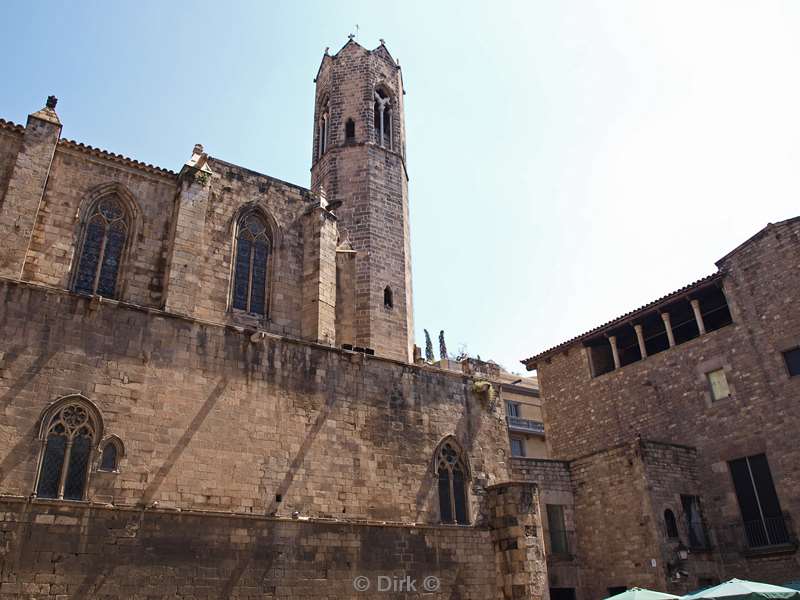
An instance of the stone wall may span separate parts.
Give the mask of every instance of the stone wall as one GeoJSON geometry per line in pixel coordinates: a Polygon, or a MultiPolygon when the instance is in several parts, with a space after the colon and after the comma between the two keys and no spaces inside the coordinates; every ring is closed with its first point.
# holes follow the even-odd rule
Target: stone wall
{"type": "MultiPolygon", "coordinates": [[[[291,520],[210,513],[123,509],[110,507],[69,505],[5,498],[0,501],[0,598],[75,600],[94,598],[127,600],[136,598],[163,599],[300,599],[317,598],[371,600],[412,597],[457,598],[465,600],[503,599],[496,591],[495,558],[490,530],[451,526],[425,527],[291,520]],[[437,577],[438,593],[424,594],[426,578],[437,577]],[[354,589],[365,581],[355,578],[363,576],[370,585],[364,592],[354,589]],[[420,594],[406,594],[409,579],[420,594]]],[[[433,590],[434,583],[428,578],[428,588],[433,590]]]]}
{"type": "Polygon", "coordinates": [[[497,571],[498,597],[505,599],[538,599],[547,597],[547,572],[544,556],[544,549],[538,493],[538,487],[532,483],[509,482],[489,487],[486,505],[492,530],[492,538],[497,571]]]}
{"type": "Polygon", "coordinates": [[[576,531],[579,525],[576,520],[573,489],[569,463],[565,461],[525,458],[511,458],[510,463],[511,477],[516,480],[535,482],[539,492],[539,507],[542,517],[543,541],[546,555],[548,582],[549,588],[573,588],[576,592],[576,598],[580,600],[584,598],[580,575],[580,562],[577,553],[577,544],[576,531]],[[547,513],[547,504],[563,506],[564,521],[568,550],[568,554],[560,554],[553,552],[547,513]]]}
{"type": "MultiPolygon", "coordinates": [[[[583,456],[630,444],[638,437],[696,448],[696,472],[680,474],[687,479],[666,484],[672,499],[695,480],[702,483],[700,493],[704,516],[720,553],[717,574],[720,578],[736,576],[782,582],[800,572],[800,559],[793,547],[762,553],[747,550],[740,514],[727,463],[731,460],[765,452],[793,541],[797,540],[793,524],[800,514],[800,454],[793,440],[800,425],[800,377],[789,377],[781,351],[800,345],[800,312],[793,307],[800,287],[800,275],[794,266],[800,263],[800,218],[769,226],[719,262],[723,287],[734,323],[598,377],[591,377],[587,351],[577,342],[538,360],[537,368],[548,429],[548,439],[553,457],[572,460],[583,456]],[[730,397],[712,401],[706,372],[723,368],[732,392],[730,397]]],[[[600,561],[625,549],[621,538],[615,546],[592,533],[593,524],[610,515],[599,508],[578,522],[585,545],[600,561]]],[[[638,483],[625,482],[624,477],[640,477],[622,458],[606,465],[607,477],[618,480],[636,509],[646,500],[639,498],[638,483]]],[[[694,573],[698,577],[711,569],[698,565],[694,573]]],[[[656,494],[660,511],[667,499],[656,494]]]]}
{"type": "Polygon", "coordinates": [[[719,566],[718,544],[706,524],[704,528],[708,541],[707,545],[693,545],[688,531],[687,517],[682,505],[682,496],[695,496],[700,498],[700,515],[706,515],[708,499],[697,474],[697,454],[695,449],[669,444],[641,441],[638,452],[643,463],[658,548],[657,568],[664,580],[664,588],[675,594],[686,594],[710,582],[722,581],[719,566]],[[675,517],[678,533],[676,538],[670,537],[666,529],[665,513],[668,509],[675,517]],[[680,550],[687,550],[685,557],[680,550]]]}
{"type": "MultiPolygon", "coordinates": [[[[317,324],[308,340],[334,342],[335,283],[335,251],[339,238],[335,223],[323,238],[325,261],[312,270],[304,261],[304,217],[311,206],[320,204],[306,189],[209,157],[207,183],[194,187],[170,171],[57,137],[61,129],[54,111],[45,108],[30,117],[27,129],[4,122],[0,123],[0,228],[7,232],[0,251],[5,276],[63,289],[71,289],[82,237],[94,201],[107,194],[117,194],[130,210],[129,236],[119,272],[116,299],[146,307],[157,308],[207,321],[255,327],[279,334],[303,336],[302,315],[305,308],[321,299],[331,314],[324,325],[317,324]],[[230,308],[232,268],[236,222],[243,209],[260,209],[269,223],[273,251],[269,263],[268,318],[252,315],[230,308]],[[315,299],[304,301],[304,280],[308,284],[308,276],[319,277],[315,299]]],[[[306,295],[314,286],[306,285],[306,295]]]]}
{"type": "Polygon", "coordinates": [[[664,584],[661,572],[654,521],[642,462],[637,450],[637,444],[621,446],[571,462],[571,471],[574,483],[575,518],[577,527],[577,554],[581,564],[583,586],[582,597],[593,600],[608,597],[608,587],[625,586],[637,586],[652,589],[664,589],[664,584]],[[651,564],[651,559],[656,559],[656,566],[651,564]]]}
{"type": "Polygon", "coordinates": [[[17,155],[21,146],[23,128],[0,119],[0,200],[4,197],[17,155]]]}
{"type": "Polygon", "coordinates": [[[57,147],[49,173],[47,186],[36,219],[24,265],[23,278],[32,282],[69,289],[77,259],[78,247],[89,206],[100,194],[108,192],[121,193],[129,197],[134,208],[134,221],[130,232],[131,244],[120,272],[118,287],[118,298],[143,306],[160,307],[163,303],[164,257],[167,251],[166,235],[175,194],[175,177],[170,173],[133,168],[89,154],[69,142],[62,142],[57,147]]]}
{"type": "Polygon", "coordinates": [[[185,320],[171,315],[111,301],[102,302],[28,284],[1,281],[0,334],[5,341],[0,362],[0,457],[0,492],[26,496],[33,492],[40,446],[36,433],[41,413],[54,399],[79,392],[96,404],[105,419],[105,433],[119,436],[127,449],[119,473],[92,473],[88,498],[120,505],[152,504],[189,509],[200,508],[260,514],[334,516],[410,522],[439,522],[432,454],[442,437],[451,433],[466,450],[473,479],[470,514],[480,516],[478,501],[483,486],[508,479],[505,461],[506,431],[500,408],[488,409],[483,397],[473,393],[469,377],[271,336],[251,340],[252,330],[239,330],[185,320]]]}

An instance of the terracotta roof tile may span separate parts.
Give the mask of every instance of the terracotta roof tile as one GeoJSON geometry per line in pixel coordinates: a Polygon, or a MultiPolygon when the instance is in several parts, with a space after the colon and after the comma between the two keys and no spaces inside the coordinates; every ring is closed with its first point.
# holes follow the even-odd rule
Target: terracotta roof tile
{"type": "Polygon", "coordinates": [[[0,128],[17,131],[21,132],[24,131],[24,127],[21,125],[0,118],[0,128]]]}
{"type": "Polygon", "coordinates": [[[137,168],[156,174],[174,177],[178,175],[173,171],[136,160],[128,157],[72,140],[66,139],[60,139],[59,145],[67,148],[84,152],[102,158],[108,159],[118,163],[137,168]]]}
{"type": "Polygon", "coordinates": [[[719,272],[707,276],[659,298],[649,303],[631,311],[581,334],[559,344],[526,359],[519,361],[530,369],[530,365],[535,362],[551,355],[557,351],[592,336],[605,329],[609,329],[633,318],[641,313],[648,311],[660,304],[665,303],[685,293],[694,288],[702,286],[721,278],[723,273],[719,272]]]}

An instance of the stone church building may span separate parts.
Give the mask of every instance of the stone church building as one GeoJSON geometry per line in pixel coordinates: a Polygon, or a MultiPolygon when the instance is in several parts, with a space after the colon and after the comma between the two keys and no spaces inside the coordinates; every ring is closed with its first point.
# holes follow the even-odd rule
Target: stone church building
{"type": "Polygon", "coordinates": [[[383,44],[369,51],[351,39],[335,56],[325,54],[317,73],[310,188],[300,187],[215,158],[198,145],[178,173],[63,138],[53,96],[21,126],[0,120],[0,598],[388,598],[419,590],[439,599],[538,598],[547,592],[537,486],[511,477],[505,413],[491,381],[414,362],[414,352],[403,90],[400,67],[383,44]]]}
{"type": "Polygon", "coordinates": [[[414,341],[403,88],[400,68],[383,43],[369,51],[351,39],[336,55],[324,54],[317,73],[310,188],[297,186],[215,158],[198,144],[178,173],[63,138],[54,96],[23,125],[0,122],[0,599],[382,599],[386,598],[598,600],[625,586],[647,585],[680,591],[733,573],[776,581],[796,574],[800,457],[791,441],[800,427],[796,370],[800,368],[800,324],[795,306],[800,261],[799,220],[773,225],[722,260],[717,274],[524,362],[539,373],[550,460],[512,455],[503,384],[488,372],[443,370],[420,361],[414,341]]]}

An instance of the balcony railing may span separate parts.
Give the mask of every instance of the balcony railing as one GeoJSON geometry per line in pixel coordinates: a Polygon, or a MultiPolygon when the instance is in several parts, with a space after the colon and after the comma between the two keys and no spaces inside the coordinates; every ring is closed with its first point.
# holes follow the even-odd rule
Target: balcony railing
{"type": "Polygon", "coordinates": [[[543,435],[545,432],[543,423],[538,421],[512,416],[507,416],[507,422],[508,428],[512,430],[528,433],[531,433],[543,435]]]}
{"type": "Polygon", "coordinates": [[[783,516],[776,517],[767,517],[762,521],[761,519],[743,522],[748,544],[750,548],[758,548],[768,546],[772,546],[789,543],[790,539],[787,526],[783,516]]]}

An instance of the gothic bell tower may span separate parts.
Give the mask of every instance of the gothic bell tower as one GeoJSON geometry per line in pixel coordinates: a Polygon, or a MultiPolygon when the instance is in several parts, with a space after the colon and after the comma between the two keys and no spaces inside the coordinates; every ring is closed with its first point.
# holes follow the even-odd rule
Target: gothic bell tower
{"type": "Polygon", "coordinates": [[[348,340],[337,334],[337,341],[374,349],[377,355],[409,362],[413,359],[413,321],[409,223],[408,182],[405,159],[405,132],[403,108],[403,88],[400,68],[383,43],[373,50],[366,50],[352,38],[335,56],[325,53],[316,78],[314,137],[311,177],[311,190],[323,194],[338,217],[342,243],[348,242],[356,252],[353,340],[348,340]]]}

